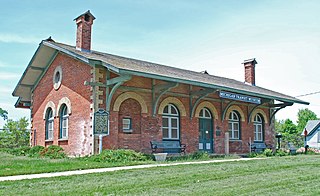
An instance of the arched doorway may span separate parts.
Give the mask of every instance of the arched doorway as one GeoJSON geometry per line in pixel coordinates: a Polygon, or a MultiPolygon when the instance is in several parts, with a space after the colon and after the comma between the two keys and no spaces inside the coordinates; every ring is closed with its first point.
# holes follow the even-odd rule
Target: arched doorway
{"type": "Polygon", "coordinates": [[[207,108],[202,108],[199,115],[199,151],[204,151],[209,153],[213,153],[213,129],[212,116],[210,112],[207,108]]]}

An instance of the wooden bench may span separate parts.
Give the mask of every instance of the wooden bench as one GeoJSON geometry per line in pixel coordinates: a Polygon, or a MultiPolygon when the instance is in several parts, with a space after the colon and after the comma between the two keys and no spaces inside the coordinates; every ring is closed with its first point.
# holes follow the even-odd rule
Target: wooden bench
{"type": "Polygon", "coordinates": [[[186,145],[185,144],[181,144],[180,141],[150,141],[152,152],[153,153],[159,152],[170,153],[183,153],[185,154],[186,145]]]}
{"type": "Polygon", "coordinates": [[[251,153],[252,152],[260,153],[264,151],[267,147],[265,143],[251,143],[251,145],[249,144],[251,149],[251,153]]]}

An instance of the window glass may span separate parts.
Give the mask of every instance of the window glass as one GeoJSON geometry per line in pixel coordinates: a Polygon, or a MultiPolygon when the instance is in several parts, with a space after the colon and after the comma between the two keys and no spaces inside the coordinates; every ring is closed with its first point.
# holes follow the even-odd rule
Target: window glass
{"type": "Polygon", "coordinates": [[[53,138],[53,123],[54,121],[53,110],[50,108],[47,109],[46,122],[46,128],[45,132],[46,130],[45,139],[48,140],[52,140],[53,138]]]}
{"type": "Polygon", "coordinates": [[[129,118],[123,118],[122,122],[123,130],[130,130],[131,128],[131,119],[129,118]]]}
{"type": "Polygon", "coordinates": [[[60,131],[59,138],[62,139],[66,139],[68,136],[68,120],[69,116],[67,110],[68,112],[68,109],[66,105],[64,103],[61,107],[60,118],[60,131]]]}
{"type": "Polygon", "coordinates": [[[229,131],[229,135],[230,139],[240,139],[240,122],[238,114],[234,111],[232,111],[231,113],[230,111],[228,125],[229,131]]]}
{"type": "Polygon", "coordinates": [[[209,118],[207,119],[211,118],[211,114],[207,108],[203,108],[203,110],[202,108],[199,114],[199,117],[202,118],[209,118]]]}
{"type": "Polygon", "coordinates": [[[162,128],[163,132],[163,138],[169,138],[169,129],[167,128],[162,128]]]}
{"type": "Polygon", "coordinates": [[[254,121],[254,141],[258,141],[259,142],[263,141],[263,121],[261,115],[257,114],[256,116],[255,114],[254,121]]]}
{"type": "Polygon", "coordinates": [[[164,109],[163,111],[162,122],[162,127],[163,139],[179,139],[179,113],[176,107],[172,104],[168,104],[164,109]]]}
{"type": "Polygon", "coordinates": [[[168,127],[169,127],[168,121],[169,119],[164,117],[162,121],[162,126],[167,128],[168,127]]]}

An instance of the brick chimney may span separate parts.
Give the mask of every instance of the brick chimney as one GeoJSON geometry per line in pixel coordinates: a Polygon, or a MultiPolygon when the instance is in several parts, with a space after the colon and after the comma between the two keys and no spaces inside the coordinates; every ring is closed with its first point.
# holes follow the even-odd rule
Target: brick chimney
{"type": "Polygon", "coordinates": [[[249,59],[244,61],[242,64],[244,64],[245,76],[245,83],[251,84],[251,85],[255,86],[255,66],[257,63],[257,62],[254,57],[253,59],[249,59]]]}
{"type": "Polygon", "coordinates": [[[76,49],[81,51],[90,52],[91,48],[91,33],[93,21],[95,18],[90,12],[90,10],[88,10],[88,11],[74,19],[75,20],[77,25],[76,44],[76,49]]]}

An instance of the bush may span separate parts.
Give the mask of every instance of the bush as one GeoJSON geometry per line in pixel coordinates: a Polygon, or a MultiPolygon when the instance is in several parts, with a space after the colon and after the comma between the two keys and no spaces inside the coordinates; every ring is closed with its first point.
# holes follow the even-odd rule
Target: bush
{"type": "Polygon", "coordinates": [[[263,153],[266,157],[270,157],[274,155],[273,150],[271,149],[265,149],[263,152],[263,153]]]}
{"type": "Polygon", "coordinates": [[[141,161],[145,161],[150,160],[150,157],[148,157],[145,155],[139,152],[136,152],[132,150],[122,149],[118,149],[116,150],[103,150],[101,153],[101,154],[90,156],[92,157],[86,157],[87,160],[91,160],[97,162],[120,163],[118,162],[123,163],[141,161]]]}
{"type": "Polygon", "coordinates": [[[40,152],[44,150],[45,148],[42,146],[35,146],[31,148],[30,149],[27,155],[30,157],[40,157],[40,152]]]}
{"type": "Polygon", "coordinates": [[[26,156],[28,153],[30,149],[30,147],[24,146],[26,147],[12,148],[8,148],[7,151],[9,153],[16,156],[26,156]]]}
{"type": "Polygon", "coordinates": [[[288,156],[290,153],[285,150],[281,149],[277,149],[275,155],[276,156],[288,156]]]}
{"type": "Polygon", "coordinates": [[[40,151],[40,156],[47,157],[52,159],[56,159],[65,158],[66,156],[66,154],[62,151],[64,151],[62,147],[54,145],[52,145],[48,147],[43,149],[44,150],[40,151]]]}

